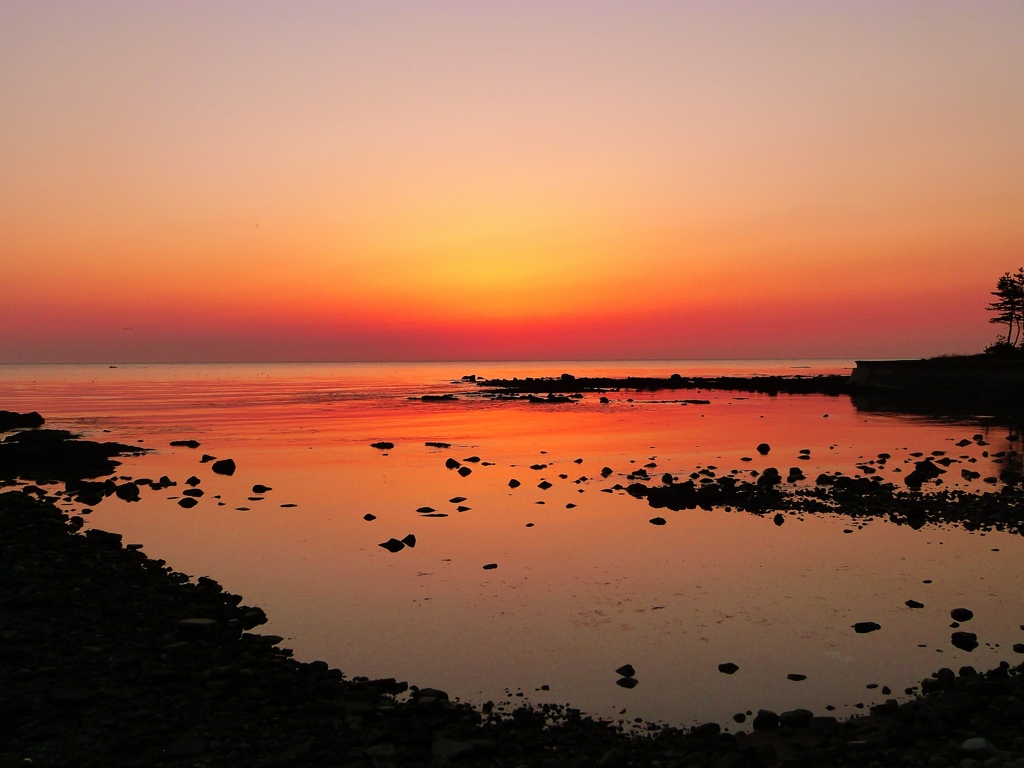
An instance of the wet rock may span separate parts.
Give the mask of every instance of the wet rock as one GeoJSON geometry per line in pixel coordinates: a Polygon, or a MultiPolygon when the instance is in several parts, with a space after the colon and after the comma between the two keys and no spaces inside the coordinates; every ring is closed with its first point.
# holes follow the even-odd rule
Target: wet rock
{"type": "Polygon", "coordinates": [[[460,467],[461,463],[453,458],[448,458],[445,462],[446,468],[451,469],[456,469],[460,467]]]}
{"type": "Polygon", "coordinates": [[[252,492],[256,494],[264,494],[274,489],[268,486],[260,484],[252,485],[252,492]]]}
{"type": "Polygon", "coordinates": [[[492,570],[497,568],[499,566],[495,563],[490,563],[482,566],[484,570],[492,570]]]}
{"type": "Polygon", "coordinates": [[[414,548],[416,545],[416,538],[414,534],[407,534],[404,538],[400,540],[402,544],[410,548],[414,548]]]}
{"type": "Polygon", "coordinates": [[[458,504],[462,502],[466,501],[466,497],[460,496],[456,496],[449,499],[449,503],[458,504]]]}
{"type": "Polygon", "coordinates": [[[731,717],[736,723],[743,724],[746,720],[746,714],[742,712],[738,712],[731,717]]]}
{"type": "Polygon", "coordinates": [[[546,490],[553,486],[551,482],[544,480],[536,486],[542,490],[546,490]]]}
{"type": "Polygon", "coordinates": [[[514,478],[509,480],[508,485],[511,488],[516,488],[520,486],[521,482],[514,478]]]}
{"type": "Polygon", "coordinates": [[[987,739],[982,737],[975,737],[966,740],[960,745],[959,750],[962,754],[976,758],[983,758],[995,755],[998,751],[997,747],[987,739]]]}
{"type": "Polygon", "coordinates": [[[78,481],[112,474],[120,463],[112,457],[127,455],[141,455],[149,449],[109,442],[104,443],[82,440],[72,433],[64,430],[39,429],[12,433],[0,442],[0,481],[12,481],[19,478],[40,483],[78,481]]]}
{"type": "Polygon", "coordinates": [[[380,547],[383,548],[392,553],[396,553],[404,549],[406,545],[401,541],[395,538],[391,538],[385,542],[379,544],[380,547]]]}
{"type": "Polygon", "coordinates": [[[463,477],[470,475],[473,471],[468,467],[463,466],[458,469],[458,474],[463,477]]]}
{"type": "Polygon", "coordinates": [[[192,449],[198,448],[201,444],[197,441],[193,439],[189,439],[187,440],[178,440],[170,441],[169,445],[173,447],[186,447],[192,449]]]}
{"type": "Polygon", "coordinates": [[[363,516],[364,521],[372,521],[376,519],[377,519],[376,516],[371,513],[368,513],[363,516]]]}
{"type": "Polygon", "coordinates": [[[396,445],[392,442],[386,441],[379,441],[370,444],[370,447],[380,450],[389,450],[393,449],[396,445]]]}
{"type": "Polygon", "coordinates": [[[1020,654],[1024,654],[1024,643],[1015,643],[1012,647],[1013,652],[1020,654]]]}
{"type": "Polygon", "coordinates": [[[190,497],[184,497],[177,502],[178,506],[188,509],[195,507],[198,503],[197,499],[190,497]]]}
{"type": "Polygon", "coordinates": [[[207,751],[208,747],[208,743],[206,739],[198,736],[183,736],[166,748],[166,754],[170,757],[184,757],[200,755],[207,751]]]}
{"type": "MultiPolygon", "coordinates": [[[[782,727],[799,728],[809,727],[814,716],[810,710],[804,709],[798,709],[790,711],[783,712],[778,719],[782,727]]],[[[834,721],[834,717],[829,719],[834,721]]]]}
{"type": "Polygon", "coordinates": [[[115,495],[122,500],[130,502],[136,502],[140,500],[140,495],[139,486],[134,483],[127,483],[116,486],[115,495]]]}
{"type": "Polygon", "coordinates": [[[718,671],[724,674],[731,675],[735,674],[739,669],[738,665],[731,663],[723,663],[718,665],[718,671]]]}
{"type": "Polygon", "coordinates": [[[617,674],[623,677],[631,677],[635,676],[635,671],[634,667],[630,664],[626,664],[614,670],[617,674]]]}
{"type": "Polygon", "coordinates": [[[662,526],[666,524],[665,518],[661,517],[654,517],[649,520],[650,524],[658,526],[662,526]]]}
{"type": "Polygon", "coordinates": [[[211,467],[212,471],[217,474],[228,476],[233,475],[236,470],[235,462],[230,458],[214,462],[211,467]]]}
{"type": "Polygon", "coordinates": [[[183,491],[182,494],[185,496],[198,498],[204,496],[204,491],[199,488],[190,488],[183,491]]]}
{"type": "Polygon", "coordinates": [[[434,508],[428,506],[424,506],[416,509],[417,513],[432,513],[436,511],[434,508]]]}
{"type": "Polygon", "coordinates": [[[967,652],[971,652],[978,647],[977,634],[963,631],[958,631],[951,634],[951,642],[954,647],[967,652]]]}
{"type": "Polygon", "coordinates": [[[912,609],[919,609],[924,608],[924,604],[915,600],[911,599],[905,602],[906,606],[912,609]]]}
{"type": "Polygon", "coordinates": [[[759,709],[752,723],[754,730],[771,730],[779,727],[780,721],[779,715],[772,711],[764,709],[759,709]]]}
{"type": "Polygon", "coordinates": [[[875,622],[859,622],[852,625],[856,633],[861,634],[870,633],[881,629],[881,625],[875,622]]]}
{"type": "Polygon", "coordinates": [[[609,398],[605,396],[603,396],[599,398],[599,402],[602,404],[609,404],[610,402],[609,398]]]}
{"type": "Polygon", "coordinates": [[[201,482],[199,478],[193,475],[188,478],[184,483],[192,487],[198,486],[201,482]]]}
{"type": "Polygon", "coordinates": [[[807,676],[802,674],[796,673],[787,674],[787,679],[791,681],[802,681],[807,679],[807,676]]]}
{"type": "Polygon", "coordinates": [[[765,443],[760,443],[756,448],[757,452],[761,455],[766,455],[770,452],[771,448],[769,444],[765,443]]]}
{"type": "Polygon", "coordinates": [[[0,432],[5,432],[22,429],[34,429],[42,426],[45,422],[44,418],[37,412],[21,413],[4,410],[0,410],[0,432]]]}
{"type": "Polygon", "coordinates": [[[534,464],[530,466],[531,471],[532,470],[539,471],[545,469],[549,465],[545,464],[534,464]]]}
{"type": "Polygon", "coordinates": [[[448,738],[441,738],[433,742],[431,749],[431,753],[439,762],[455,761],[467,755],[473,751],[474,745],[468,742],[460,741],[448,738]]]}
{"type": "Polygon", "coordinates": [[[974,615],[971,610],[964,608],[955,608],[949,614],[954,621],[963,623],[971,620],[974,615]]]}
{"type": "Polygon", "coordinates": [[[578,458],[574,460],[573,463],[577,464],[581,464],[583,463],[583,459],[582,458],[578,458]]]}
{"type": "Polygon", "coordinates": [[[427,441],[424,446],[437,448],[442,449],[446,449],[451,447],[450,443],[434,441],[427,441]]]}
{"type": "Polygon", "coordinates": [[[606,478],[614,472],[610,467],[604,466],[601,471],[601,476],[606,478]]]}
{"type": "Polygon", "coordinates": [[[803,472],[797,467],[791,467],[788,474],[787,478],[787,482],[793,483],[805,480],[806,478],[803,472]]]}
{"type": "Polygon", "coordinates": [[[461,513],[462,512],[468,511],[472,508],[464,505],[460,505],[456,507],[456,511],[461,513]]]}
{"type": "Polygon", "coordinates": [[[785,521],[785,517],[781,513],[777,513],[773,518],[773,523],[777,526],[782,526],[785,521]]]}
{"type": "Polygon", "coordinates": [[[200,463],[208,463],[216,460],[216,457],[208,454],[203,454],[200,459],[200,463]]]}
{"type": "Polygon", "coordinates": [[[632,689],[638,685],[638,681],[633,677],[622,677],[615,681],[618,686],[628,689],[632,689]]]}

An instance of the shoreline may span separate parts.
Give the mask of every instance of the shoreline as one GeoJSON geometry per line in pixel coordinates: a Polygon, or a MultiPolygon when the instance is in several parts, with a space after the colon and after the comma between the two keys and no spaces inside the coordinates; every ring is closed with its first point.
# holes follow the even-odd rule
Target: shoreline
{"type": "Polygon", "coordinates": [[[1024,666],[1011,669],[1007,663],[988,672],[940,670],[922,682],[923,693],[901,704],[894,699],[844,721],[799,710],[781,714],[759,711],[752,732],[726,733],[714,722],[685,729],[647,724],[642,732],[628,732],[564,706],[528,705],[503,713],[450,700],[448,693],[392,680],[349,679],[323,662],[297,663],[278,637],[249,632],[266,620],[260,609],[246,606],[212,579],[192,580],[112,533],[92,529],[82,534],[75,518],[27,492],[0,493],[0,520],[6,533],[0,595],[0,761],[3,765],[86,766],[206,765],[219,766],[359,765],[364,766],[461,764],[513,768],[613,768],[617,766],[731,766],[891,764],[893,757],[910,757],[909,765],[962,765],[961,758],[1003,756],[998,765],[1024,765],[1024,666]],[[409,690],[409,700],[395,697],[409,690]]]}
{"type": "MultiPolygon", "coordinates": [[[[46,451],[35,454],[36,473],[23,464],[18,470],[41,484],[0,493],[0,522],[5,533],[0,560],[0,764],[80,767],[168,765],[255,766],[325,765],[373,766],[465,764],[503,768],[585,768],[723,766],[902,764],[952,766],[966,759],[1024,766],[1024,667],[1001,666],[980,676],[971,669],[940,670],[921,684],[922,693],[901,704],[894,699],[843,721],[801,710],[780,714],[759,711],[751,732],[729,733],[711,722],[688,729],[650,724],[625,732],[613,722],[593,719],[569,707],[530,704],[506,711],[488,704],[478,708],[451,700],[447,693],[391,680],[349,679],[323,662],[297,663],[278,637],[251,632],[267,619],[259,608],[246,606],[212,579],[192,580],[112,533],[91,529],[82,533],[83,519],[60,510],[54,502],[81,495],[83,479],[46,451]]],[[[78,456],[109,458],[140,450],[135,446],[65,439],[56,443],[78,456]]]]}

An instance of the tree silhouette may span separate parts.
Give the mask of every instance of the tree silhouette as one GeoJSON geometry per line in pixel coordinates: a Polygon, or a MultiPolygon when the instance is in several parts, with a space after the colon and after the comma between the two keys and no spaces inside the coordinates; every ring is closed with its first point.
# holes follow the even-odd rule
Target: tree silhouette
{"type": "Polygon", "coordinates": [[[1024,336],[1024,266],[1014,274],[1007,272],[997,280],[996,290],[990,294],[997,298],[988,305],[987,310],[995,313],[989,322],[995,324],[1004,324],[1008,327],[1005,337],[1000,336],[993,348],[1018,348],[1024,336]]]}

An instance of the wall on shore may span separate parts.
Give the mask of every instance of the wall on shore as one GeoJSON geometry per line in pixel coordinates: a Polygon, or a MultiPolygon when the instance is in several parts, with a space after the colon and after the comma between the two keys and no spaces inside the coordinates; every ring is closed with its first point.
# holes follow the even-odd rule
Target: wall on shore
{"type": "Polygon", "coordinates": [[[1024,361],[999,359],[977,356],[966,358],[938,358],[918,360],[858,361],[850,379],[851,384],[868,388],[925,391],[939,391],[1012,395],[1024,395],[1024,361]]]}

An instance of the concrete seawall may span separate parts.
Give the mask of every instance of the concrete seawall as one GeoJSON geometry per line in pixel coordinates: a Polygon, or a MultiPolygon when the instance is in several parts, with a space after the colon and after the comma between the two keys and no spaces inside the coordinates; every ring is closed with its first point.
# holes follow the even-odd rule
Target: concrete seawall
{"type": "Polygon", "coordinates": [[[999,395],[1024,395],[1024,361],[995,358],[984,356],[911,360],[858,361],[850,379],[852,385],[869,389],[999,395]]]}

